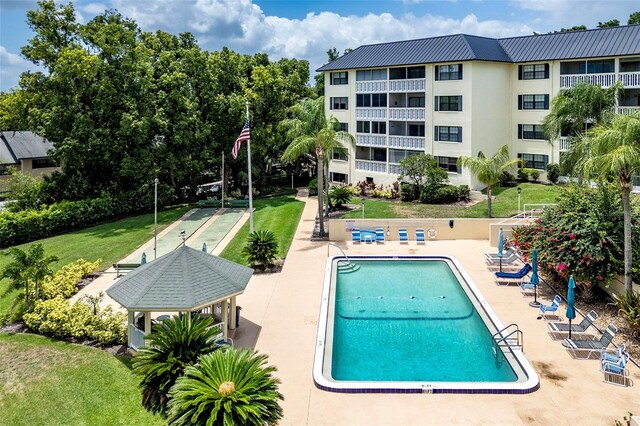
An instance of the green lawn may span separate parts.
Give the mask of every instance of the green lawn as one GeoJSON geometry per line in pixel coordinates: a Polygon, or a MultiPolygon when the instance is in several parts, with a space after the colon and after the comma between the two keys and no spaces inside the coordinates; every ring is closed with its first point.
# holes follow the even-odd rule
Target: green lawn
{"type": "MultiPolygon", "coordinates": [[[[420,218],[424,217],[433,218],[486,218],[488,214],[487,199],[471,206],[449,205],[434,205],[367,199],[365,203],[365,218],[385,219],[390,218],[420,218]]],[[[518,197],[517,186],[508,188],[494,188],[494,194],[495,198],[492,203],[492,216],[497,217],[508,217],[518,213],[518,197]]],[[[522,183],[521,204],[546,204],[555,203],[557,197],[560,193],[560,187],[529,183],[522,183]]],[[[345,214],[343,218],[362,218],[362,209],[358,208],[345,214]]],[[[352,202],[361,206],[359,198],[354,198],[352,202]]]]}
{"type": "MultiPolygon", "coordinates": [[[[102,259],[100,269],[105,269],[115,262],[123,258],[147,241],[153,237],[154,219],[153,213],[126,218],[69,233],[36,241],[43,244],[46,255],[56,255],[60,260],[51,266],[55,270],[80,258],[90,261],[102,259]]],[[[188,211],[188,206],[158,212],[158,227],[159,231],[178,219],[188,211]]],[[[8,281],[3,279],[0,283],[0,315],[7,313],[16,295],[16,291],[3,296],[8,281]]],[[[0,270],[11,261],[11,257],[1,255],[5,251],[0,251],[0,270]]],[[[16,246],[25,250],[33,242],[16,246]]]]}
{"type": "Polygon", "coordinates": [[[157,425],[165,424],[161,418],[145,411],[141,404],[141,395],[138,385],[139,380],[130,371],[127,358],[118,358],[98,349],[53,340],[42,336],[19,334],[0,334],[0,406],[0,424],[5,425],[157,425]]]}
{"type": "MultiPolygon", "coordinates": [[[[304,203],[295,199],[294,195],[289,195],[263,199],[258,199],[254,201],[254,230],[272,230],[276,236],[279,247],[279,258],[285,258],[288,251],[304,207],[304,203]]],[[[240,264],[247,264],[245,257],[240,253],[246,244],[249,233],[249,223],[247,222],[239,231],[233,239],[221,253],[222,257],[240,264]]]]}

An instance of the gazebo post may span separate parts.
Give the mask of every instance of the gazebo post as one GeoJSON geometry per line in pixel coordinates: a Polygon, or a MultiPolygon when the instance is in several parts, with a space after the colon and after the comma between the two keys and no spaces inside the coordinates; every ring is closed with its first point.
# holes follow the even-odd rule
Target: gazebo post
{"type": "Polygon", "coordinates": [[[222,303],[222,313],[223,331],[223,335],[225,342],[228,334],[227,329],[228,331],[228,306],[227,299],[225,299],[222,303]]]}
{"type": "Polygon", "coordinates": [[[189,327],[191,327],[192,315],[192,311],[189,311],[185,314],[187,314],[187,322],[189,327]]]}
{"type": "Polygon", "coordinates": [[[129,347],[133,347],[132,346],[131,326],[134,324],[135,318],[135,311],[131,310],[127,310],[128,315],[127,326],[127,343],[129,347]]]}
{"type": "Polygon", "coordinates": [[[149,311],[145,311],[144,314],[144,318],[145,338],[145,342],[147,337],[151,332],[151,312],[149,311]]]}
{"type": "Polygon", "coordinates": [[[236,296],[232,296],[230,299],[230,307],[231,311],[230,314],[229,329],[234,329],[237,327],[236,320],[236,296]]]}

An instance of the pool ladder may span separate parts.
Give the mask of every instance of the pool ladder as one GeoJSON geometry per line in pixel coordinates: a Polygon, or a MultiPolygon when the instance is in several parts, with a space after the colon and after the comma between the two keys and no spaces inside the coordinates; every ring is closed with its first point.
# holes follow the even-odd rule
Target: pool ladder
{"type": "Polygon", "coordinates": [[[523,333],[515,323],[511,323],[492,335],[493,344],[492,347],[493,353],[497,358],[498,348],[505,347],[509,348],[514,347],[523,352],[523,333]]]}
{"type": "Polygon", "coordinates": [[[340,271],[345,273],[352,272],[357,270],[361,267],[351,262],[346,254],[339,245],[336,244],[329,241],[328,246],[328,255],[329,253],[329,246],[333,246],[339,249],[342,254],[346,259],[339,259],[337,262],[337,267],[340,271]]]}

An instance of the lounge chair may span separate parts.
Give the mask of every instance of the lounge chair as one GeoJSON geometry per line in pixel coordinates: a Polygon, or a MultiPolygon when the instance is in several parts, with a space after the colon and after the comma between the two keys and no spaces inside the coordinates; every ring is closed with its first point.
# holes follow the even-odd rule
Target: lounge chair
{"type": "Polygon", "coordinates": [[[587,330],[593,323],[598,316],[596,312],[592,310],[585,317],[579,324],[570,324],[562,322],[551,322],[547,324],[551,335],[554,336],[559,334],[563,335],[567,333],[571,330],[571,333],[585,333],[587,330]]]}
{"type": "Polygon", "coordinates": [[[416,229],[415,234],[416,232],[416,242],[419,244],[425,244],[425,233],[424,229],[416,229]]]}
{"type": "MultiPolygon", "coordinates": [[[[492,263],[499,262],[500,258],[496,253],[485,253],[484,255],[486,263],[492,263]]],[[[504,253],[503,254],[502,258],[503,262],[507,259],[512,257],[512,256],[516,255],[515,257],[517,258],[517,254],[515,248],[512,247],[502,252],[504,253]]]]}
{"type": "Polygon", "coordinates": [[[601,356],[600,358],[602,365],[606,362],[614,362],[614,363],[618,362],[625,352],[626,351],[626,347],[624,344],[620,344],[614,353],[609,352],[605,351],[601,352],[601,356]]]}
{"type": "Polygon", "coordinates": [[[398,235],[400,243],[403,244],[408,243],[408,233],[406,228],[402,228],[398,229],[398,235]]]}
{"type": "Polygon", "coordinates": [[[375,241],[378,243],[384,243],[385,241],[385,232],[383,228],[376,228],[375,233],[375,241]]]}
{"type": "Polygon", "coordinates": [[[361,235],[360,230],[359,228],[355,228],[351,230],[352,238],[352,243],[360,243],[361,241],[361,235]]]}
{"type": "Polygon", "coordinates": [[[530,264],[526,263],[519,271],[515,272],[495,272],[495,280],[497,284],[509,285],[510,284],[521,284],[525,276],[530,272],[532,268],[530,264]]]}
{"type": "Polygon", "coordinates": [[[626,386],[626,375],[627,377],[626,364],[629,360],[629,356],[625,351],[617,362],[604,362],[601,366],[601,371],[603,374],[603,380],[604,382],[622,386],[626,386]]]}
{"type": "Polygon", "coordinates": [[[564,339],[561,344],[566,347],[569,352],[576,358],[583,359],[589,359],[593,355],[605,350],[611,343],[618,329],[614,325],[610,324],[604,332],[600,339],[596,340],[588,339],[564,339]],[[586,353],[586,357],[580,356],[586,353]]]}
{"type": "Polygon", "coordinates": [[[520,292],[521,292],[523,296],[527,296],[535,292],[536,290],[536,285],[526,282],[522,282],[519,287],[520,287],[520,292]]]}
{"type": "Polygon", "coordinates": [[[546,319],[547,315],[558,317],[557,311],[558,311],[560,304],[562,300],[560,296],[556,295],[550,305],[546,305],[542,304],[539,308],[539,313],[542,317],[546,319]]]}

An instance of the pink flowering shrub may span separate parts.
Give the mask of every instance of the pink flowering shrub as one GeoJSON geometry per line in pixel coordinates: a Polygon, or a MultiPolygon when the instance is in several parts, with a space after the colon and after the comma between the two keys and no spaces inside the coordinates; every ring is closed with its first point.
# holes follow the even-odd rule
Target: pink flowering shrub
{"type": "MultiPolygon", "coordinates": [[[[616,274],[623,273],[623,216],[619,189],[615,186],[606,186],[596,189],[572,185],[566,187],[555,206],[546,210],[542,216],[533,224],[514,229],[513,238],[520,249],[529,259],[531,250],[536,247],[538,251],[539,265],[543,271],[567,279],[572,273],[580,285],[588,285],[607,282],[616,274]]],[[[636,209],[634,218],[633,243],[635,251],[633,260],[640,261],[640,226],[638,226],[640,216],[636,209]]]]}

